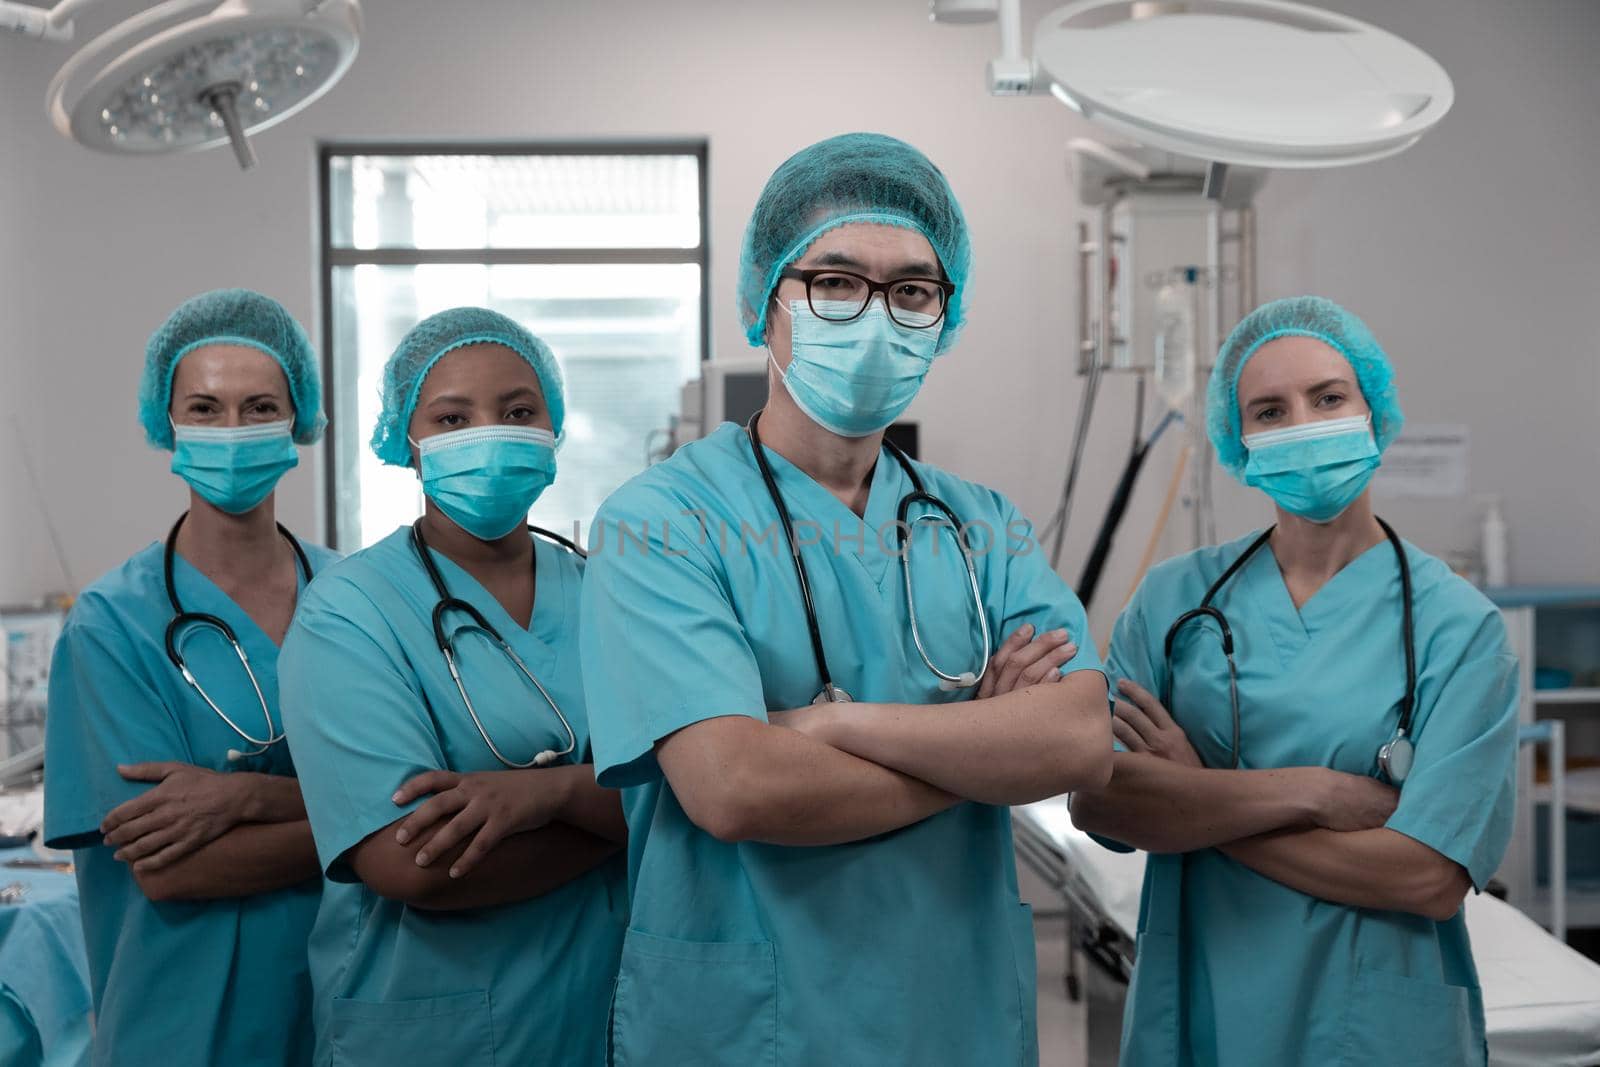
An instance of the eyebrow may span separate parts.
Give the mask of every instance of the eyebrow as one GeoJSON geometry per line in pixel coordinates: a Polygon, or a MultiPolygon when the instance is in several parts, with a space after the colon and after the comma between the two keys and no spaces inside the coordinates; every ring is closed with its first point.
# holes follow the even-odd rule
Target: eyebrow
{"type": "MultiPolygon", "coordinates": [[[[1308,395],[1318,393],[1334,386],[1343,386],[1347,388],[1352,388],[1353,384],[1349,379],[1341,376],[1328,379],[1318,382],[1308,387],[1305,391],[1308,395]]],[[[1253,408],[1258,405],[1269,403],[1283,404],[1285,399],[1275,393],[1251,399],[1247,405],[1253,408]]]]}
{"type": "MultiPolygon", "coordinates": [[[[503,404],[512,400],[525,397],[542,402],[542,398],[536,389],[530,386],[519,386],[497,396],[498,402],[503,404]]],[[[453,394],[445,394],[434,398],[427,403],[429,408],[445,404],[471,405],[471,398],[453,394]]]]}
{"type": "MultiPolygon", "coordinates": [[[[864,274],[869,270],[864,264],[842,251],[828,251],[820,254],[813,262],[813,266],[824,267],[834,266],[851,269],[864,274]]],[[[889,273],[893,278],[914,277],[926,277],[937,278],[941,276],[937,266],[925,260],[912,260],[901,264],[889,273]]]]}

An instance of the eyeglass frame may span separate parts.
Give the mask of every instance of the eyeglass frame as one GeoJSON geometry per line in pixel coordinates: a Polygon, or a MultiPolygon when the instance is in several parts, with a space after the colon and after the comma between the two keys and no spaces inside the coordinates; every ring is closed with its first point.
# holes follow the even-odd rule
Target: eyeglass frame
{"type": "Polygon", "coordinates": [[[802,268],[790,266],[780,272],[779,279],[801,280],[805,285],[808,308],[821,320],[833,323],[847,323],[859,318],[870,306],[874,295],[881,293],[885,307],[890,317],[896,324],[908,329],[927,329],[941,324],[957,288],[954,283],[944,279],[921,276],[905,276],[881,283],[859,273],[834,267],[802,268]],[[859,310],[849,318],[830,318],[817,311],[812,300],[811,285],[813,278],[822,275],[842,275],[860,280],[868,287],[868,294],[859,310]],[[894,309],[889,292],[891,287],[906,282],[927,282],[940,289],[944,295],[938,315],[932,322],[922,325],[905,324],[894,316],[894,309]]]}

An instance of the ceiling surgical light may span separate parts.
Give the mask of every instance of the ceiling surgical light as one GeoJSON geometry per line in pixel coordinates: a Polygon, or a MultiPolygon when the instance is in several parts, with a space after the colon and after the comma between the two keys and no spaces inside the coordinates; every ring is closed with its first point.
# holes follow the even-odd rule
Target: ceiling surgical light
{"type": "Polygon", "coordinates": [[[1421,49],[1382,29],[1353,18],[1287,0],[1081,0],[1046,15],[1034,30],[1031,57],[1024,52],[1020,30],[1020,0],[997,0],[1002,54],[989,64],[990,92],[996,95],[1051,94],[1107,131],[1144,145],[1219,164],[1274,168],[1312,168],[1365,163],[1405,151],[1436,125],[1453,106],[1453,85],[1443,68],[1421,49]]]}
{"type": "MultiPolygon", "coordinates": [[[[256,162],[247,135],[272,126],[301,110],[328,91],[349,68],[357,52],[362,22],[359,0],[168,0],[125,20],[91,41],[61,67],[49,86],[46,107],[58,132],[90,148],[112,153],[151,154],[199,150],[230,143],[242,169],[256,162]]],[[[43,39],[71,39],[72,16],[94,0],[66,0],[49,10],[0,0],[0,24],[43,39]]]]}

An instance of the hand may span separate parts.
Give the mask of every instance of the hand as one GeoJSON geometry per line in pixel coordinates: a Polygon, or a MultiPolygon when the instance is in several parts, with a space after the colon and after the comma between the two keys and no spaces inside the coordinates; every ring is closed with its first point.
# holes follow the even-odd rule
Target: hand
{"type": "Polygon", "coordinates": [[[104,843],[117,849],[113,856],[141,873],[158,870],[198,850],[246,820],[250,783],[255,776],[220,773],[180,762],[159,762],[117,766],[119,774],[127,780],[158,783],[151,789],[110,811],[100,826],[104,843]]]}
{"type": "Polygon", "coordinates": [[[540,829],[558,816],[567,800],[569,768],[556,767],[467,773],[432,771],[419,774],[402,785],[392,798],[397,805],[405,805],[426,794],[434,795],[405,818],[396,831],[396,841],[402,845],[421,840],[415,863],[424,867],[469,838],[470,844],[448,871],[451,878],[463,877],[508,836],[540,829]]]}
{"type": "Polygon", "coordinates": [[[1024,624],[1011,634],[994,654],[978,688],[977,699],[1003,695],[1036,684],[1051,684],[1061,680],[1059,668],[1077,655],[1077,648],[1066,629],[1052,630],[1035,637],[1033,624],[1024,624]]]}
{"type": "Polygon", "coordinates": [[[1371,777],[1318,768],[1320,786],[1315,792],[1313,821],[1317,826],[1335,831],[1348,832],[1382,828],[1398,806],[1399,791],[1387,784],[1371,777]]]}
{"type": "Polygon", "coordinates": [[[1157,698],[1132,680],[1124,679],[1117,684],[1119,693],[1128,699],[1116,701],[1114,709],[1113,734],[1130,752],[1147,753],[1183,765],[1200,768],[1204,765],[1181,727],[1157,698]]]}

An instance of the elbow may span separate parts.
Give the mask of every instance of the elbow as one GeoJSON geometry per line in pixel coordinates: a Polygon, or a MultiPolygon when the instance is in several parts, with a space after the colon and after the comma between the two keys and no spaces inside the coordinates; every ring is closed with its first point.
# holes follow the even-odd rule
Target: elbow
{"type": "Polygon", "coordinates": [[[694,825],[720,842],[737,843],[751,840],[756,836],[755,794],[743,788],[738,781],[742,776],[739,770],[730,768],[728,773],[714,779],[697,782],[678,796],[685,814],[694,825]]]}
{"type": "Polygon", "coordinates": [[[1079,751],[1070,772],[1068,783],[1062,791],[1076,793],[1080,792],[1097,793],[1105,789],[1110,785],[1113,769],[1112,752],[1108,743],[1103,751],[1079,751]]]}
{"type": "Polygon", "coordinates": [[[1102,696],[1089,707],[1075,710],[1076,721],[1070,729],[1064,730],[1051,759],[1056,771],[1052,796],[1063,793],[1096,792],[1106,789],[1110,784],[1113,768],[1113,741],[1109,718],[1104,711],[1104,702],[1102,696]]]}
{"type": "Polygon", "coordinates": [[[1458,913],[1471,886],[1471,881],[1464,869],[1452,861],[1445,860],[1440,866],[1444,869],[1432,874],[1420,888],[1414,911],[1435,922],[1447,922],[1458,913]]]}
{"type": "Polygon", "coordinates": [[[348,867],[365,886],[379,897],[411,907],[426,909],[434,904],[439,894],[439,879],[428,869],[417,866],[413,854],[401,846],[375,841],[369,838],[347,856],[348,867]]]}
{"type": "Polygon", "coordinates": [[[1086,833],[1095,833],[1104,828],[1101,820],[1100,797],[1094,792],[1077,792],[1072,795],[1069,808],[1072,823],[1075,828],[1086,833]]]}

